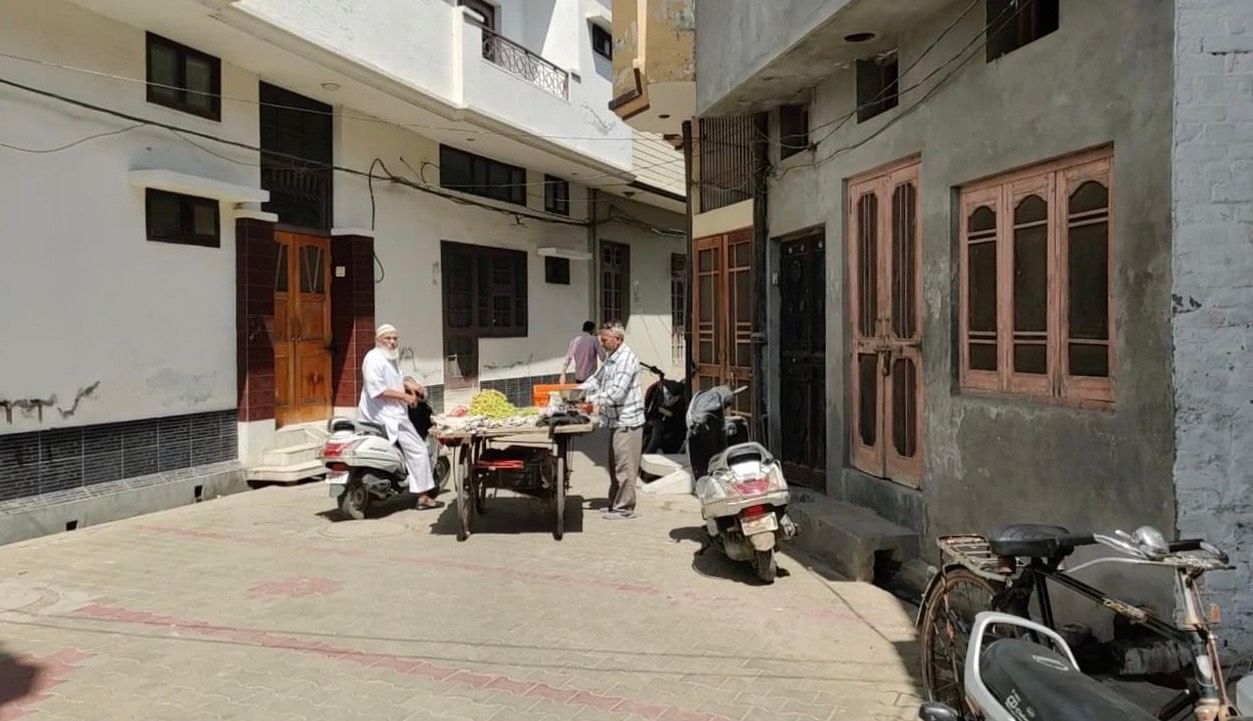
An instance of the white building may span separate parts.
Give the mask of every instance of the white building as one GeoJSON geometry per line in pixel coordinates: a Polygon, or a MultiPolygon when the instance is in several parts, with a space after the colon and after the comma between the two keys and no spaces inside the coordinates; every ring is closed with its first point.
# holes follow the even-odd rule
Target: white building
{"type": "Polygon", "coordinates": [[[243,467],[299,466],[307,451],[272,452],[299,441],[300,431],[275,436],[277,428],[323,419],[357,400],[359,366],[379,321],[401,328],[403,370],[427,382],[436,401],[463,388],[498,387],[520,401],[558,371],[567,343],[584,321],[623,317],[639,356],[677,374],[683,372],[682,316],[686,241],[682,156],[661,140],[636,134],[611,112],[609,0],[0,0],[0,245],[6,278],[0,289],[0,506],[22,504],[26,527],[0,535],[0,541],[190,500],[238,485],[243,467]],[[83,500],[127,479],[127,485],[168,489],[132,492],[106,509],[83,500]]]}

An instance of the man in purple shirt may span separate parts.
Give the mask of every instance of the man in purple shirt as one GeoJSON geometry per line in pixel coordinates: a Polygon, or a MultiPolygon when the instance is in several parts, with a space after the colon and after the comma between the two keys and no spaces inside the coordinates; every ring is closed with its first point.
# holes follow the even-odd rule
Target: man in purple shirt
{"type": "Polygon", "coordinates": [[[574,362],[574,374],[576,383],[583,383],[597,371],[598,362],[604,359],[604,351],[596,335],[596,325],[591,321],[586,321],[582,327],[583,332],[571,340],[563,362],[559,383],[566,384],[566,371],[570,364],[574,362]]]}

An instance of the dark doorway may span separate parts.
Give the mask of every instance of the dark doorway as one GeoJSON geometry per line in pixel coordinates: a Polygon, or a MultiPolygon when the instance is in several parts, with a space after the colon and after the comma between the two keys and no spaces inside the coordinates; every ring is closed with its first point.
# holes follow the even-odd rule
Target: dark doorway
{"type": "Polygon", "coordinates": [[[785,473],[790,483],[819,488],[824,487],[825,449],[825,271],[823,234],[817,234],[785,241],[780,244],[781,268],[779,283],[781,300],[780,333],[781,391],[780,395],[781,447],[785,473]]]}

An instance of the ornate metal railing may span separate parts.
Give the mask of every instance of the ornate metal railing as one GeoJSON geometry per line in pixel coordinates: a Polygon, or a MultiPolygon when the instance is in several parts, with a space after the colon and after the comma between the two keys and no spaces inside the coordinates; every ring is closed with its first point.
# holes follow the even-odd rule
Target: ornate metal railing
{"type": "Polygon", "coordinates": [[[568,99],[569,83],[569,73],[518,44],[484,27],[482,31],[483,37],[482,54],[484,58],[507,71],[562,99],[568,99]]]}

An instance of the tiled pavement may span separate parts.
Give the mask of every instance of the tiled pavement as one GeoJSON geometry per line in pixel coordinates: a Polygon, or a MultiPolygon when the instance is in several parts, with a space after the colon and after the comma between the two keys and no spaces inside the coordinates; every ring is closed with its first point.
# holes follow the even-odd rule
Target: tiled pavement
{"type": "Polygon", "coordinates": [[[336,522],[322,486],[275,487],[127,521],[0,548],[0,720],[202,719],[427,721],[649,720],[678,721],[857,719],[906,719],[916,716],[915,649],[908,610],[874,586],[829,580],[798,556],[780,563],[790,573],[769,587],[755,585],[749,569],[731,564],[711,551],[696,557],[699,515],[692,498],[644,498],[640,519],[608,522],[586,506],[602,497],[606,474],[590,457],[578,455],[565,541],[552,540],[548,507],[527,499],[492,498],[478,533],[463,544],[454,540],[452,514],[384,507],[364,522],[336,522]]]}

